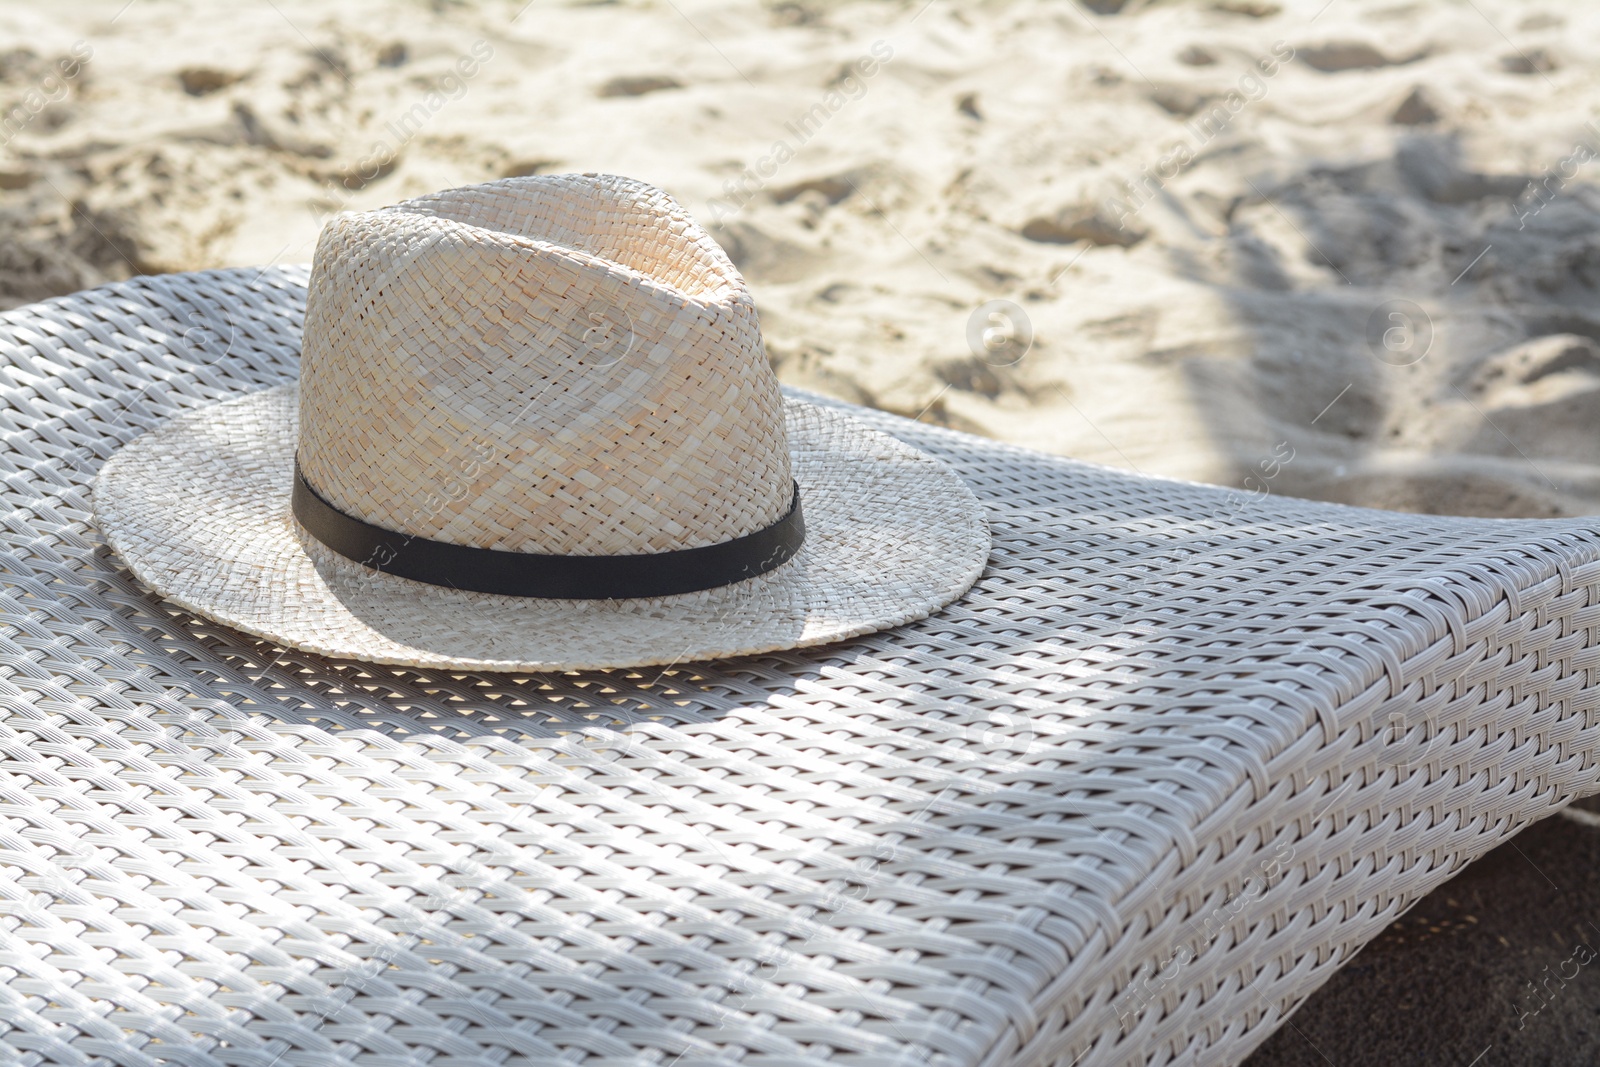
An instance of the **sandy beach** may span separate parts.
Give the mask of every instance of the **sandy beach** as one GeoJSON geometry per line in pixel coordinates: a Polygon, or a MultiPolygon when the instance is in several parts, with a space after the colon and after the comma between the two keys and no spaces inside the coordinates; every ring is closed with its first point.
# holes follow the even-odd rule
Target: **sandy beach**
{"type": "MultiPolygon", "coordinates": [[[[1511,517],[1600,513],[1600,7],[1532,0],[1408,3],[1397,0],[895,0],[888,2],[665,0],[200,3],[196,0],[79,0],[0,9],[0,308],[143,273],[306,262],[329,216],[502,176],[588,171],[627,174],[663,187],[710,227],[753,286],[770,359],[785,382],[932,422],[1106,465],[1233,486],[1244,508],[1281,494],[1426,513],[1511,517]]],[[[1475,999],[1441,999],[1415,1063],[1469,1061],[1458,1020],[1493,1013],[1499,1062],[1517,1062],[1502,995],[1543,957],[1531,947],[1512,961],[1493,946],[1493,906],[1481,904],[1482,929],[1435,938],[1435,954],[1385,935],[1363,958],[1388,984],[1347,971],[1296,1019],[1324,1044],[1360,1049],[1363,1012],[1398,1011],[1392,990],[1443,978],[1469,957],[1475,999]]],[[[1570,883],[1526,940],[1541,945],[1600,892],[1570,883]]],[[[1523,899],[1522,867],[1485,861],[1477,890],[1523,899]]],[[[1322,1062],[1285,1029],[1252,1063],[1322,1062]]],[[[1539,847],[1564,856],[1558,836],[1596,830],[1552,819],[1539,847]]],[[[1567,1062],[1562,1026],[1548,1025],[1540,1062],[1567,1062]]],[[[1384,1016],[1396,1049],[1422,1024],[1384,1016]]],[[[1600,993],[1570,999],[1592,1019],[1600,993]]]]}
{"type": "Polygon", "coordinates": [[[1097,462],[1269,492],[1420,511],[1490,515],[1582,514],[1600,509],[1600,315],[1594,309],[1600,218],[1593,187],[1596,10],[1535,3],[1231,2],[791,3],[409,4],[115,2],[0,11],[5,39],[0,298],[12,305],[138,272],[306,261],[329,214],[497,176],[571,170],[620,172],[660,184],[715,230],[755,289],[771,356],[783,380],[897,412],[1097,462]]]}

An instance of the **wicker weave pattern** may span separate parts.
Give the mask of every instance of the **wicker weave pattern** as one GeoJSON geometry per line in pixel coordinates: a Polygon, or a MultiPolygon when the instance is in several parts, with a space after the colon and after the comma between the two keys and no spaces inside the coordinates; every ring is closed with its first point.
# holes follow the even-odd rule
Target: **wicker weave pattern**
{"type": "Polygon", "coordinates": [[[440,193],[381,210],[339,216],[325,227],[317,251],[321,279],[307,310],[300,458],[307,477],[332,504],[383,528],[484,548],[583,555],[655,552],[723,542],[769,525],[787,511],[793,488],[777,382],[767,362],[749,290],[723,252],[667,194],[627,178],[566,175],[512,180],[440,193]],[[417,487],[451,482],[468,465],[483,474],[456,499],[424,500],[417,487]]]}
{"type": "Polygon", "coordinates": [[[0,614],[0,1063],[42,1065],[599,1064],[1001,1066],[1237,1062],[1340,963],[1421,894],[1525,824],[1600,783],[1600,539],[1590,521],[1476,521],[1407,516],[1276,499],[1230,514],[1225,491],[1110,472],[863,412],[860,416],[955,464],[987,505],[995,534],[993,566],[961,602],[913,626],[835,646],[662,671],[502,676],[375,668],[277,649],[172,610],[122,573],[90,524],[84,486],[118,444],[175,413],[293,378],[304,273],[278,270],[149,278],[12,312],[1,318],[7,512],[0,614]],[[1197,957],[1168,965],[1186,942],[1197,957]]]}

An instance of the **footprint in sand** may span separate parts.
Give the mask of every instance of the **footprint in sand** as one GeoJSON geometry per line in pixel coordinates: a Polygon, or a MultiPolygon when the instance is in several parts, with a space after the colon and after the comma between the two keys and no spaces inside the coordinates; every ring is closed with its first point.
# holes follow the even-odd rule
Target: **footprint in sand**
{"type": "Polygon", "coordinates": [[[1412,63],[1424,58],[1428,53],[1426,47],[1404,58],[1391,58],[1369,43],[1357,41],[1332,41],[1300,48],[1296,52],[1297,57],[1304,63],[1321,72],[1332,73],[1354,70],[1369,70],[1412,63]]]}
{"type": "Polygon", "coordinates": [[[191,96],[199,97],[209,95],[242,80],[242,74],[211,67],[188,67],[179,71],[177,77],[184,92],[191,96]]]}
{"type": "Polygon", "coordinates": [[[604,83],[596,90],[597,96],[604,98],[637,97],[661,91],[683,88],[683,84],[675,78],[665,75],[622,75],[611,79],[604,83]]]}
{"type": "Polygon", "coordinates": [[[1525,403],[1545,398],[1550,394],[1600,389],[1600,344],[1591,338],[1574,334],[1555,334],[1534,338],[1493,354],[1480,363],[1469,382],[1470,388],[1497,405],[1502,401],[1525,403]]]}
{"type": "Polygon", "coordinates": [[[1500,68],[1508,73],[1527,75],[1548,73],[1558,69],[1560,64],[1550,52],[1542,48],[1534,48],[1523,51],[1518,51],[1502,56],[1499,61],[1500,68]]]}
{"type": "Polygon", "coordinates": [[[1274,17],[1282,13],[1282,7],[1276,3],[1266,2],[1266,0],[1218,0],[1212,6],[1213,10],[1221,13],[1259,19],[1274,17]]]}
{"type": "Polygon", "coordinates": [[[1025,239],[1041,243],[1064,244],[1083,240],[1097,246],[1132,247],[1148,236],[1148,231],[1130,222],[1118,220],[1101,206],[1094,204],[1076,204],[1064,207],[1052,215],[1035,217],[1027,221],[1019,231],[1025,239]]]}
{"type": "Polygon", "coordinates": [[[866,177],[842,174],[807,179],[772,189],[771,196],[776,203],[788,203],[807,193],[817,193],[830,206],[838,203],[856,191],[856,182],[866,177]]]}
{"type": "Polygon", "coordinates": [[[1593,461],[1596,455],[1595,426],[1600,424],[1600,344],[1583,335],[1557,334],[1533,338],[1490,355],[1480,363],[1463,390],[1492,420],[1494,426],[1481,426],[1475,446],[1491,453],[1504,453],[1505,439],[1537,446],[1540,453],[1593,461]]]}

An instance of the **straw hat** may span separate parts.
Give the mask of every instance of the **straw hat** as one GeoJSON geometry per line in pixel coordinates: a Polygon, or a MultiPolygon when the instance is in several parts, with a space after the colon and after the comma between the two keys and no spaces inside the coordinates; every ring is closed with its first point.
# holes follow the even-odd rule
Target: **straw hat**
{"type": "Polygon", "coordinates": [[[286,646],[377,663],[483,670],[538,670],[651,665],[815,645],[918,620],[965,593],[984,567],[991,541],[977,500],[949,467],[834,410],[784,398],[766,360],[750,291],[720,247],[663,191],[617,176],[565,175],[514,179],[448,191],[331,221],[320,236],[308,291],[300,381],[190,412],[127,444],[105,465],[94,486],[96,517],[112,546],[142,582],[181,607],[286,646]]]}

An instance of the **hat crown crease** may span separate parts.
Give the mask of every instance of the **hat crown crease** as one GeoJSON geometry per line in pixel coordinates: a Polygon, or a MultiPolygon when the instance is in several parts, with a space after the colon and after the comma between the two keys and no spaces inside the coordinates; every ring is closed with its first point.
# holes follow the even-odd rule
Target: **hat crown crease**
{"type": "Polygon", "coordinates": [[[511,180],[451,191],[333,220],[320,237],[307,300],[300,395],[298,455],[307,480],[336,508],[373,525],[432,540],[508,551],[576,555],[639,555],[721,543],[768,527],[788,513],[793,487],[779,390],[765,355],[749,289],[721,249],[668,195],[640,182],[607,176],[564,175],[511,180]]]}

